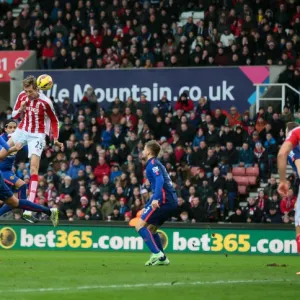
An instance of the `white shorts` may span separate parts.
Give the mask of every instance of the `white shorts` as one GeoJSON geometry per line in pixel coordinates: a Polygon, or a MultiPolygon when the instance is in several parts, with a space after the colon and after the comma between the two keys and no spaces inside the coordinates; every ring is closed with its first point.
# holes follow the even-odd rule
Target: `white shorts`
{"type": "Polygon", "coordinates": [[[294,216],[295,222],[295,226],[300,226],[300,187],[299,190],[296,203],[295,204],[295,218],[294,216]]]}
{"type": "Polygon", "coordinates": [[[41,157],[44,148],[46,144],[46,139],[45,141],[46,134],[42,133],[29,133],[26,131],[22,129],[17,128],[15,132],[12,134],[11,138],[14,143],[14,144],[19,143],[23,144],[24,146],[28,144],[28,156],[30,159],[33,154],[38,156],[41,157]]]}

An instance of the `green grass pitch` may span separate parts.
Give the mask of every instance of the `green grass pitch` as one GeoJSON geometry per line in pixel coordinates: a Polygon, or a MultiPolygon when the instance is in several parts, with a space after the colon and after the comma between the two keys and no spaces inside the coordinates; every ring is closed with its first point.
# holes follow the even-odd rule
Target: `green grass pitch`
{"type": "Polygon", "coordinates": [[[293,299],[300,295],[300,276],[295,275],[300,269],[300,262],[299,257],[230,255],[170,254],[171,265],[158,267],[144,267],[144,263],[149,257],[147,253],[96,252],[40,251],[8,251],[0,250],[0,300],[7,300],[41,300],[69,300],[86,299],[133,300],[137,299],[146,300],[180,299],[239,300],[257,299],[274,300],[293,299]],[[266,266],[273,263],[275,266],[266,266]]]}

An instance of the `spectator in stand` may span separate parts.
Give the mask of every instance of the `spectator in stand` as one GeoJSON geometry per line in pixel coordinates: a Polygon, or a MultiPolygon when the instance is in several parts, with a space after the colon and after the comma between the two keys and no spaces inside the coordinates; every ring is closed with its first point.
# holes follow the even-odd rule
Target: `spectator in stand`
{"type": "Polygon", "coordinates": [[[157,105],[158,109],[159,107],[159,112],[162,117],[166,116],[168,113],[172,113],[173,108],[172,107],[171,102],[167,99],[167,95],[165,93],[159,101],[157,105]]]}
{"type": "Polygon", "coordinates": [[[97,166],[94,171],[94,173],[97,183],[101,185],[103,182],[103,178],[110,175],[110,168],[108,164],[106,162],[104,158],[105,157],[99,157],[99,162],[97,166]]]}
{"type": "Polygon", "coordinates": [[[193,147],[198,147],[200,146],[200,142],[205,141],[205,139],[204,132],[202,128],[199,128],[197,132],[197,134],[194,139],[193,142],[193,147]]]}
{"type": "Polygon", "coordinates": [[[215,194],[216,203],[218,218],[219,221],[225,221],[225,217],[227,216],[228,208],[228,199],[226,194],[223,189],[218,189],[218,190],[215,194]]]}
{"type": "Polygon", "coordinates": [[[242,123],[242,119],[240,114],[237,110],[235,106],[232,106],[230,109],[230,113],[228,114],[226,119],[225,124],[232,128],[238,125],[241,125],[242,123]]]}
{"type": "Polygon", "coordinates": [[[268,133],[266,136],[266,140],[264,143],[264,147],[266,150],[268,156],[270,172],[276,172],[274,165],[274,161],[278,152],[278,148],[276,142],[271,133],[268,133]]]}
{"type": "Polygon", "coordinates": [[[281,213],[280,208],[280,202],[281,202],[279,198],[279,195],[276,193],[275,192],[271,198],[268,198],[265,209],[265,212],[268,212],[269,211],[271,207],[276,208],[277,212],[281,213]]]}
{"type": "Polygon", "coordinates": [[[214,191],[220,189],[224,189],[225,181],[225,179],[220,175],[220,171],[218,167],[217,167],[213,169],[213,174],[211,178],[210,179],[210,183],[214,191]]]}
{"type": "Polygon", "coordinates": [[[105,148],[108,148],[111,144],[111,143],[113,132],[112,124],[109,122],[107,122],[106,124],[106,128],[107,129],[103,130],[102,135],[101,137],[102,141],[101,145],[105,148]]]}
{"type": "Polygon", "coordinates": [[[228,207],[230,211],[233,211],[235,207],[235,203],[238,191],[238,187],[237,183],[233,178],[233,174],[230,172],[228,172],[226,178],[224,188],[227,192],[228,198],[228,207]]]}
{"type": "Polygon", "coordinates": [[[265,222],[267,223],[278,224],[282,223],[282,217],[278,211],[277,210],[275,206],[270,206],[270,207],[265,217],[265,222]]]}
{"type": "Polygon", "coordinates": [[[67,173],[72,179],[76,179],[78,178],[78,174],[80,170],[84,171],[85,169],[84,165],[81,163],[78,157],[75,157],[74,160],[73,164],[70,167],[67,172],[67,173]]]}
{"type": "Polygon", "coordinates": [[[205,213],[206,221],[209,222],[217,222],[218,220],[217,210],[217,206],[212,196],[209,196],[207,199],[206,203],[204,204],[204,208],[206,215],[205,213]]]}
{"type": "Polygon", "coordinates": [[[262,212],[257,205],[257,204],[254,198],[250,197],[248,200],[248,204],[247,207],[244,208],[244,213],[246,217],[246,222],[249,223],[260,223],[262,220],[262,212]]]}
{"type": "Polygon", "coordinates": [[[264,192],[269,198],[273,197],[274,194],[277,194],[277,190],[278,186],[276,182],[276,179],[273,177],[271,177],[268,181],[268,185],[264,188],[264,192]]]}
{"type": "Polygon", "coordinates": [[[257,205],[259,209],[263,212],[266,210],[267,203],[269,199],[268,198],[264,193],[263,189],[262,191],[261,189],[258,194],[258,198],[256,200],[257,205]]]}
{"type": "Polygon", "coordinates": [[[240,150],[239,155],[239,166],[247,168],[253,166],[254,159],[253,156],[253,150],[249,148],[249,144],[247,143],[243,143],[242,149],[240,150]]]}
{"type": "Polygon", "coordinates": [[[193,110],[194,106],[194,105],[191,99],[189,99],[187,93],[182,93],[177,101],[175,105],[175,111],[182,110],[187,113],[191,112],[193,110]]]}
{"type": "Polygon", "coordinates": [[[232,142],[230,141],[229,140],[226,144],[226,147],[224,151],[223,155],[226,159],[228,163],[230,166],[237,165],[238,165],[239,160],[239,153],[234,147],[232,142]]]}
{"type": "Polygon", "coordinates": [[[287,215],[288,214],[293,210],[294,210],[295,205],[297,198],[294,194],[294,193],[293,189],[289,189],[287,197],[285,197],[281,200],[280,205],[280,210],[283,215],[287,215]]]}
{"type": "Polygon", "coordinates": [[[231,215],[230,216],[228,220],[228,222],[233,223],[244,223],[245,221],[245,215],[241,209],[242,208],[237,208],[235,211],[235,213],[231,215]]]}
{"type": "MultiPolygon", "coordinates": [[[[199,197],[194,197],[192,201],[191,215],[192,223],[201,222],[205,221],[205,214],[203,205],[200,204],[200,200],[199,197]]],[[[188,210],[185,211],[189,211],[189,208],[188,210]]]]}
{"type": "Polygon", "coordinates": [[[201,97],[199,101],[196,109],[196,113],[198,113],[200,115],[205,114],[205,115],[210,113],[210,104],[207,98],[205,97],[201,97]]]}
{"type": "Polygon", "coordinates": [[[288,122],[290,122],[294,121],[294,116],[291,112],[288,106],[285,106],[280,119],[284,122],[285,126],[288,122]]]}
{"type": "Polygon", "coordinates": [[[263,182],[267,182],[268,163],[268,157],[267,153],[260,142],[258,142],[255,144],[254,153],[254,163],[258,168],[259,166],[259,173],[260,177],[263,182]]]}
{"type": "Polygon", "coordinates": [[[217,108],[214,113],[213,123],[215,124],[216,128],[221,128],[224,124],[225,126],[226,117],[223,113],[220,108],[217,108]]]}

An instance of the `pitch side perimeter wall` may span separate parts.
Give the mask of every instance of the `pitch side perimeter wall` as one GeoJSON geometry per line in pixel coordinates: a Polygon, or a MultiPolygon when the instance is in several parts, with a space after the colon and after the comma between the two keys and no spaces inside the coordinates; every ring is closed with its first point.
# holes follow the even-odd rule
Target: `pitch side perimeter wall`
{"type": "MultiPolygon", "coordinates": [[[[168,252],[201,253],[223,253],[265,255],[296,255],[297,251],[293,226],[259,225],[235,224],[236,225],[226,224],[219,225],[205,224],[176,224],[168,223],[160,232],[164,247],[168,252]]],[[[0,249],[19,249],[72,250],[95,251],[131,251],[148,252],[145,246],[142,239],[138,236],[134,229],[123,223],[108,223],[82,222],[63,225],[57,228],[47,225],[29,225],[18,222],[13,222],[9,224],[1,222],[0,229],[0,249]]]]}
{"type": "Polygon", "coordinates": [[[188,92],[191,99],[196,102],[202,96],[206,96],[211,100],[212,108],[219,107],[223,109],[227,109],[233,105],[237,106],[238,110],[242,112],[248,109],[255,102],[255,88],[252,84],[261,83],[276,82],[278,76],[285,67],[280,66],[276,67],[254,66],[243,66],[239,67],[190,68],[138,69],[114,70],[57,70],[21,71],[19,70],[11,72],[14,79],[11,82],[11,105],[13,105],[18,94],[21,90],[21,82],[23,78],[29,75],[33,75],[37,76],[46,73],[52,76],[54,80],[54,85],[52,89],[46,93],[49,96],[53,96],[56,102],[62,102],[65,97],[69,97],[76,105],[82,98],[85,90],[90,86],[94,88],[99,103],[105,108],[118,96],[122,101],[131,96],[138,101],[141,93],[146,94],[147,98],[154,106],[164,93],[174,103],[182,92],[188,92]]]}

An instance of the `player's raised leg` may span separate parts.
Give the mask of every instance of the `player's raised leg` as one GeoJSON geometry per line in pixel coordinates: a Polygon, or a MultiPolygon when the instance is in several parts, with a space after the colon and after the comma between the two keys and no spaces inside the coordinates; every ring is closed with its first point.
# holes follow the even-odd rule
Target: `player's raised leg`
{"type": "Polygon", "coordinates": [[[49,209],[48,207],[43,207],[45,206],[38,205],[27,200],[20,200],[13,195],[13,193],[7,185],[5,184],[2,172],[0,172],[0,200],[4,201],[7,205],[14,209],[14,208],[18,208],[31,211],[44,213],[49,216],[54,226],[57,226],[59,221],[59,215],[58,210],[57,208],[53,208],[49,209]]]}
{"type": "MultiPolygon", "coordinates": [[[[36,196],[38,184],[38,174],[40,162],[40,158],[42,154],[42,152],[44,148],[44,142],[45,138],[46,137],[42,136],[36,138],[29,141],[28,142],[28,151],[29,151],[28,155],[30,158],[30,176],[29,193],[28,200],[33,203],[36,197],[36,196]]],[[[23,214],[23,218],[29,222],[34,221],[34,219],[32,215],[32,212],[28,210],[25,210],[23,214]]]]}
{"type": "MultiPolygon", "coordinates": [[[[49,216],[53,224],[53,226],[57,226],[59,222],[59,213],[57,208],[53,208],[49,209],[48,207],[42,206],[31,202],[27,200],[20,200],[13,195],[4,202],[13,209],[18,208],[35,212],[40,212],[44,213],[49,216]]],[[[1,198],[1,194],[0,192],[0,196],[1,198]]]]}
{"type": "MultiPolygon", "coordinates": [[[[25,199],[27,198],[26,191],[26,183],[21,179],[17,177],[11,172],[3,172],[4,179],[5,179],[7,175],[11,181],[11,188],[15,188],[17,190],[19,199],[25,199]],[[11,177],[14,177],[12,180],[11,177]]],[[[6,204],[4,204],[0,209],[0,216],[1,216],[6,213],[14,209],[6,204]]],[[[31,223],[37,223],[33,219],[31,223]]],[[[36,220],[38,219],[33,218],[36,220]]]]}

